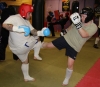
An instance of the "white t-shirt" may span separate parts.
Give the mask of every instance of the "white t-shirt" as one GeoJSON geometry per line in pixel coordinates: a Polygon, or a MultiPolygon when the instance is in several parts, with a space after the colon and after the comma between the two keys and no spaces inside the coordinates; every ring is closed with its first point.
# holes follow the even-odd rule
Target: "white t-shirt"
{"type": "MultiPolygon", "coordinates": [[[[10,30],[9,41],[9,45],[11,50],[17,50],[15,49],[21,48],[21,46],[25,44],[27,42],[28,42],[29,39],[31,42],[31,38],[33,42],[33,38],[35,40],[32,35],[31,37],[30,35],[28,36],[24,36],[24,33],[12,32],[10,30]]],[[[21,25],[29,26],[31,31],[32,30],[34,29],[28,20],[23,19],[20,15],[21,14],[15,14],[17,15],[13,15],[8,18],[8,19],[4,21],[4,23],[9,24],[11,24],[15,26],[23,26],[21,25]]]]}

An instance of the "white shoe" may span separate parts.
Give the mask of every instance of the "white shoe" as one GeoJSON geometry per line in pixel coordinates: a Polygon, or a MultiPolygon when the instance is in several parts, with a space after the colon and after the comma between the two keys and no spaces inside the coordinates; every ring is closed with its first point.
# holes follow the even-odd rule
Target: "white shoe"
{"type": "Polygon", "coordinates": [[[41,60],[43,59],[39,56],[34,56],[34,59],[37,60],[41,60]]]}
{"type": "Polygon", "coordinates": [[[65,78],[62,85],[64,86],[68,85],[68,81],[69,83],[68,79],[65,78]]]}

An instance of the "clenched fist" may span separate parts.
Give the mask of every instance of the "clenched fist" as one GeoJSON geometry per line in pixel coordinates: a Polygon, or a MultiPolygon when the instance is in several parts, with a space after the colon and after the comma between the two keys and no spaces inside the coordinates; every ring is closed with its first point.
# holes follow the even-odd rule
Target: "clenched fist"
{"type": "Polygon", "coordinates": [[[73,13],[70,17],[72,21],[75,25],[77,29],[78,29],[82,28],[81,19],[79,14],[77,13],[73,13]]]}

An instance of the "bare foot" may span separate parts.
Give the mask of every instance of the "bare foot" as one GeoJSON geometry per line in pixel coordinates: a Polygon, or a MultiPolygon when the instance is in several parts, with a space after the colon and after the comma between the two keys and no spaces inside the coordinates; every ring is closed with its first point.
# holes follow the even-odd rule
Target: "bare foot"
{"type": "Polygon", "coordinates": [[[41,48],[46,48],[47,42],[42,42],[41,48]]]}

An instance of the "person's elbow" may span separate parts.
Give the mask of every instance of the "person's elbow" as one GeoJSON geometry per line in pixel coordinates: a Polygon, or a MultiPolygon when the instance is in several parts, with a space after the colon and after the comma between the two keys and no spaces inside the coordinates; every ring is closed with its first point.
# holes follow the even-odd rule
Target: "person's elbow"
{"type": "Polygon", "coordinates": [[[5,24],[2,24],[2,27],[5,28],[5,24]]]}
{"type": "Polygon", "coordinates": [[[4,28],[6,28],[6,24],[3,23],[2,26],[4,28]]]}
{"type": "Polygon", "coordinates": [[[87,38],[90,37],[89,34],[81,34],[82,39],[83,38],[87,38]]]}

